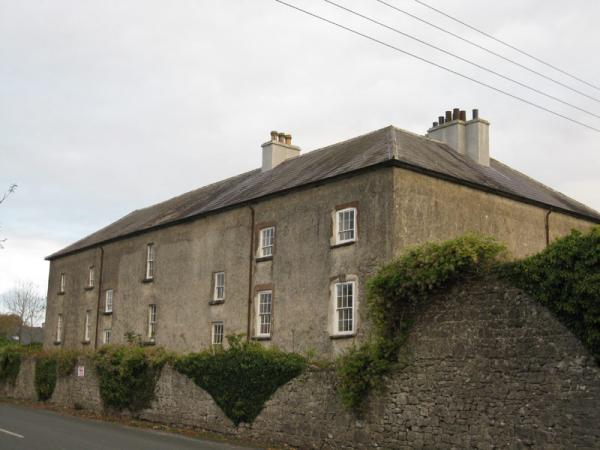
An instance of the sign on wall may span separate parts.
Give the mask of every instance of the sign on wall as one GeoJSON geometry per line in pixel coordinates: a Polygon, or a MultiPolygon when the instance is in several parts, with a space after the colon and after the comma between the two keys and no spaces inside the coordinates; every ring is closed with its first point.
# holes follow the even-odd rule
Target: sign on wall
{"type": "Polygon", "coordinates": [[[85,366],[78,366],[77,369],[77,376],[80,377],[84,377],[85,375],[85,366]]]}

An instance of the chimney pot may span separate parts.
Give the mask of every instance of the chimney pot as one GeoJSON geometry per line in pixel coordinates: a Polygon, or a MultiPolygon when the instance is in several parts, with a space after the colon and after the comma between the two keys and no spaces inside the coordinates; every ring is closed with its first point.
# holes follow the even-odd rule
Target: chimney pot
{"type": "Polygon", "coordinates": [[[272,169],[278,165],[289,159],[299,156],[300,152],[300,148],[291,144],[292,140],[292,135],[275,131],[270,132],[271,140],[263,144],[262,145],[262,172],[267,171],[272,169]]]}
{"type": "Polygon", "coordinates": [[[438,121],[440,125],[444,124],[444,116],[439,116],[438,119],[438,121]]]}
{"type": "Polygon", "coordinates": [[[438,127],[438,122],[433,122],[433,128],[438,127]]]}
{"type": "Polygon", "coordinates": [[[446,111],[445,126],[441,127],[436,122],[433,127],[428,130],[427,137],[433,139],[443,142],[460,154],[465,156],[483,166],[490,166],[489,147],[489,122],[480,118],[478,109],[473,109],[473,120],[466,121],[466,112],[457,108],[452,111],[446,111]]]}

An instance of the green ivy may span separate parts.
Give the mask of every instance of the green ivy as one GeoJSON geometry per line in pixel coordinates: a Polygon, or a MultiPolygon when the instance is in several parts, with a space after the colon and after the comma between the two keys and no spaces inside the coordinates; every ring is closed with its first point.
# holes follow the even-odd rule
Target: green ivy
{"type": "Polygon", "coordinates": [[[555,241],[540,253],[520,261],[507,264],[504,273],[517,285],[546,307],[578,338],[600,365],[600,226],[587,233],[573,231],[568,235],[555,241]]]}
{"type": "Polygon", "coordinates": [[[58,377],[57,364],[56,359],[46,355],[39,355],[36,359],[34,379],[38,400],[43,401],[50,399],[54,391],[58,377]]]}
{"type": "Polygon", "coordinates": [[[434,293],[465,277],[474,276],[484,272],[496,264],[505,248],[492,238],[469,234],[455,239],[440,243],[429,243],[410,250],[402,257],[382,267],[367,283],[367,305],[368,315],[372,323],[371,333],[367,341],[359,347],[355,347],[338,359],[339,390],[343,404],[350,409],[359,410],[364,400],[372,390],[381,386],[383,377],[398,363],[400,350],[405,342],[411,329],[415,313],[426,305],[428,299],[434,293]]]}
{"type": "Polygon", "coordinates": [[[70,350],[61,350],[50,352],[41,352],[35,355],[35,373],[34,378],[37,395],[40,401],[45,401],[51,398],[56,386],[57,381],[59,377],[65,377],[73,374],[79,352],[70,350]]]}
{"type": "Polygon", "coordinates": [[[264,403],[271,397],[278,388],[300,374],[305,369],[307,362],[305,358],[295,353],[287,353],[274,349],[268,349],[255,342],[242,342],[241,336],[228,336],[229,347],[227,350],[207,351],[185,355],[177,359],[173,365],[176,370],[192,379],[197,385],[208,392],[223,411],[237,426],[240,422],[252,423],[264,407],[264,403]]]}
{"type": "Polygon", "coordinates": [[[15,385],[19,372],[24,350],[25,350],[22,346],[16,345],[7,345],[0,347],[0,383],[7,383],[15,385]]]}
{"type": "Polygon", "coordinates": [[[171,359],[171,355],[161,348],[144,348],[137,346],[102,346],[94,356],[95,365],[99,378],[100,395],[105,406],[118,410],[128,409],[133,412],[149,407],[155,396],[155,387],[164,364],[171,359]]]}

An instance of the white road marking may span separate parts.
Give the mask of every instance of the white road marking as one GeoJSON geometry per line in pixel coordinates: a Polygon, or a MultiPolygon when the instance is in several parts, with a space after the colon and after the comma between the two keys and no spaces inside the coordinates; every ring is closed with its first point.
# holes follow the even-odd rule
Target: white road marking
{"type": "Polygon", "coordinates": [[[24,436],[7,430],[0,428],[0,432],[5,433],[12,436],[19,438],[24,438],[24,436]]]}

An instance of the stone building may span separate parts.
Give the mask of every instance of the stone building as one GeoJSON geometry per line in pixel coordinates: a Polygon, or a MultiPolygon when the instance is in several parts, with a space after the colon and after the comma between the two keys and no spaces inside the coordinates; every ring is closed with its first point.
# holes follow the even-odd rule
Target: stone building
{"type": "Polygon", "coordinates": [[[45,347],[94,348],[105,343],[124,343],[126,335],[137,336],[148,345],[159,345],[180,352],[195,351],[223,343],[225,335],[239,333],[289,351],[314,350],[320,356],[332,356],[365,334],[365,282],[378,266],[402,253],[406,247],[432,240],[445,240],[470,231],[497,236],[517,258],[542,250],[549,242],[574,228],[585,229],[600,222],[600,214],[489,157],[489,123],[479,118],[476,109],[469,121],[464,111],[454,110],[439,119],[424,137],[391,126],[302,155],[287,134],[272,132],[270,140],[262,145],[262,167],[136,211],[48,257],[50,261],[45,347]]]}

